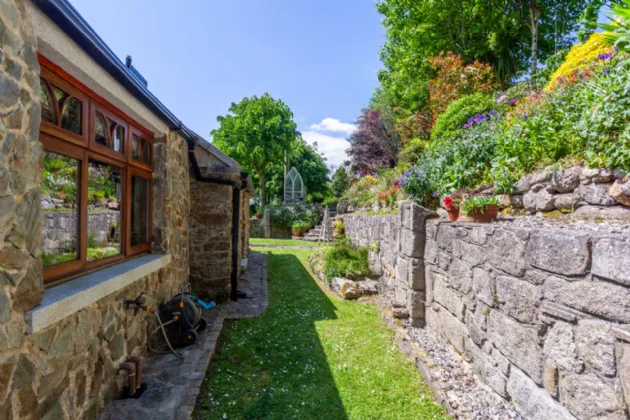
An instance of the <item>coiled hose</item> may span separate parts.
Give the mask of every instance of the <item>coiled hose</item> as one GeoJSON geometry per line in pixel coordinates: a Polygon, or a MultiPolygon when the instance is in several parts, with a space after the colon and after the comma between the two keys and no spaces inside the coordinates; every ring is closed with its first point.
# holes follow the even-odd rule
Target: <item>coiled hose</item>
{"type": "Polygon", "coordinates": [[[151,333],[147,342],[149,350],[154,353],[163,354],[169,353],[168,351],[156,350],[152,348],[150,339],[158,330],[162,330],[162,334],[169,348],[171,353],[180,358],[184,360],[184,356],[176,351],[172,346],[168,338],[164,327],[169,324],[177,321],[175,319],[171,320],[164,324],[161,320],[157,312],[151,312],[155,314],[159,324],[159,326],[151,333]]]}

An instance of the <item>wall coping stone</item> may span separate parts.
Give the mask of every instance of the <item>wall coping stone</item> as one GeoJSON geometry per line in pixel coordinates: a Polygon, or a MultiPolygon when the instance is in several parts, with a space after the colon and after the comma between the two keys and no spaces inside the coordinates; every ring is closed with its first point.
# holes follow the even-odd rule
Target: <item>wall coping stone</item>
{"type": "Polygon", "coordinates": [[[66,318],[90,305],[156,271],[167,266],[171,260],[170,254],[148,254],[110,266],[94,272],[76,278],[71,281],[46,289],[41,304],[26,313],[27,332],[31,334],[39,331],[66,318]]]}

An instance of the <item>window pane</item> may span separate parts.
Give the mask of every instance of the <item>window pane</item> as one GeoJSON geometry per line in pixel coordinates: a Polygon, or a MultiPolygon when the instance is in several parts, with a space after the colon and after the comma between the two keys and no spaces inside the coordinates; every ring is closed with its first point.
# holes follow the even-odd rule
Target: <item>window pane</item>
{"type": "Polygon", "coordinates": [[[118,152],[124,152],[124,143],[125,131],[124,127],[116,124],[117,123],[110,122],[111,131],[112,133],[113,149],[118,152]]]}
{"type": "Polygon", "coordinates": [[[149,240],[149,180],[138,177],[132,177],[131,190],[131,246],[146,244],[149,240]]]}
{"type": "Polygon", "coordinates": [[[60,105],[66,97],[69,95],[57,87],[53,85],[52,84],[53,91],[55,95],[57,101],[58,101],[60,105]]]}
{"type": "Polygon", "coordinates": [[[54,119],[55,112],[55,108],[47,86],[41,79],[40,81],[40,87],[41,93],[40,97],[41,113],[41,117],[42,121],[47,121],[51,123],[55,124],[55,117],[54,119]]]}
{"type": "Polygon", "coordinates": [[[73,97],[66,100],[66,101],[63,109],[61,127],[67,130],[80,135],[82,126],[81,122],[82,116],[82,102],[73,97]]]}
{"type": "Polygon", "coordinates": [[[42,195],[41,199],[42,215],[42,243],[43,251],[42,258],[44,267],[79,259],[78,247],[79,215],[78,207],[80,166],[80,161],[53,152],[45,151],[43,161],[42,195]]]}
{"type": "Polygon", "coordinates": [[[134,133],[132,136],[132,158],[136,160],[140,160],[140,147],[141,141],[134,133]]]}
{"type": "Polygon", "coordinates": [[[151,161],[151,144],[148,142],[143,141],[143,162],[148,165],[150,165],[151,161]]]}
{"type": "Polygon", "coordinates": [[[87,257],[88,261],[109,257],[121,253],[122,200],[122,168],[90,160],[88,168],[88,220],[87,257]]]}
{"type": "Polygon", "coordinates": [[[95,141],[99,144],[108,147],[107,136],[107,132],[105,122],[103,115],[96,111],[95,116],[95,141]]]}

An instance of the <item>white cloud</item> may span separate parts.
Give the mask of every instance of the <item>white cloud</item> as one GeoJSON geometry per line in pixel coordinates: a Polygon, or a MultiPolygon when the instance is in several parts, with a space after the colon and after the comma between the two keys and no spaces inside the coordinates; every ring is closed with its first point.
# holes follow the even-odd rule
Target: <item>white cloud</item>
{"type": "Polygon", "coordinates": [[[344,133],[348,135],[356,130],[356,125],[348,123],[344,123],[337,119],[327,117],[322,120],[321,123],[311,125],[310,128],[311,130],[319,132],[327,132],[344,133]]]}
{"type": "Polygon", "coordinates": [[[350,147],[350,143],[344,138],[331,136],[314,131],[305,131],[301,133],[303,138],[308,144],[313,145],[316,141],[317,145],[317,149],[319,153],[327,158],[327,164],[330,168],[332,164],[336,168],[342,165],[343,162],[348,159],[347,155],[345,151],[350,147]]]}

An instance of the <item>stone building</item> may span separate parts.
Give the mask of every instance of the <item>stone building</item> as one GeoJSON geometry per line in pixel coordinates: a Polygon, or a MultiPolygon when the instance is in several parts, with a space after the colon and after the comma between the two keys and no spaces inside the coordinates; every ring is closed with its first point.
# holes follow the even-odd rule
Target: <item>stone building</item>
{"type": "Polygon", "coordinates": [[[118,372],[118,364],[130,355],[146,355],[148,315],[125,310],[121,300],[146,292],[149,306],[157,307],[190,282],[197,293],[222,300],[235,295],[239,271],[247,261],[251,180],[239,165],[189,129],[150,92],[146,81],[129,61],[122,63],[66,0],[0,0],[0,419],[34,419],[95,418],[103,406],[120,395],[124,379],[118,372]]]}

